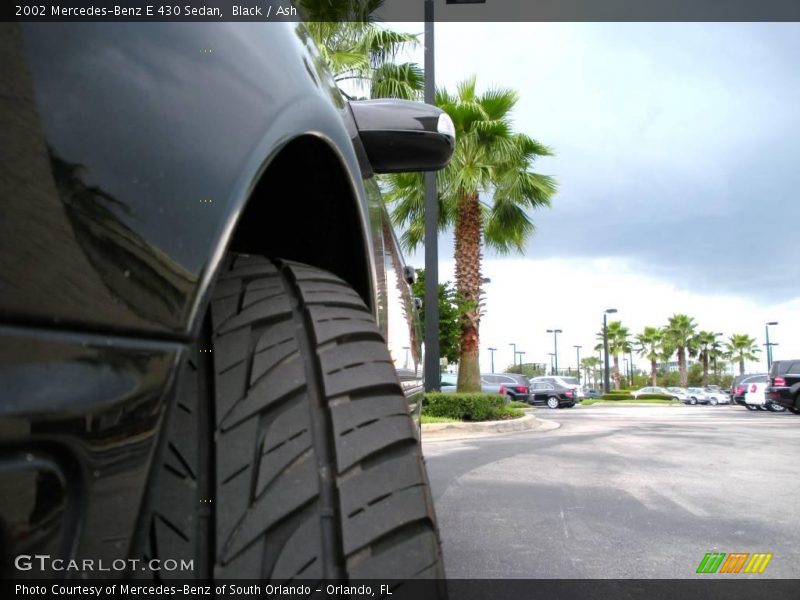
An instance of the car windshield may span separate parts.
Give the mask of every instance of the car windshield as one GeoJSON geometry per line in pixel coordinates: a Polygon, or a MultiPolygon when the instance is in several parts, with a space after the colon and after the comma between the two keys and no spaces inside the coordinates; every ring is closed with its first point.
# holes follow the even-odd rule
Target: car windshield
{"type": "Polygon", "coordinates": [[[579,385],[578,379],[573,377],[563,377],[562,379],[565,384],[570,385],[579,385]]]}

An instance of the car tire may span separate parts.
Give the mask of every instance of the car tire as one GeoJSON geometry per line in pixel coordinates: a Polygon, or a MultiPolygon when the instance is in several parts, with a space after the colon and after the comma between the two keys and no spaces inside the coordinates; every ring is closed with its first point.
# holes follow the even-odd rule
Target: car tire
{"type": "Polygon", "coordinates": [[[786,408],[780,405],[774,404],[775,403],[771,403],[767,405],[767,409],[772,412],[779,413],[785,412],[786,408]]]}
{"type": "Polygon", "coordinates": [[[755,405],[745,404],[745,406],[748,410],[753,411],[757,411],[758,409],[755,405]]]}
{"type": "Polygon", "coordinates": [[[695,398],[690,398],[689,403],[691,405],[696,405],[697,403],[697,399],[695,398]]]}
{"type": "Polygon", "coordinates": [[[559,407],[559,402],[558,398],[554,397],[549,397],[547,400],[547,406],[551,409],[558,409],[559,407]]]}
{"type": "MultiPolygon", "coordinates": [[[[139,520],[141,556],[145,559],[192,559],[196,568],[190,577],[278,580],[313,579],[444,578],[444,572],[433,506],[415,427],[384,340],[368,308],[352,288],[334,275],[309,266],[244,255],[230,255],[223,265],[199,341],[191,350],[179,376],[177,397],[165,425],[163,451],[155,464],[145,510],[139,520]]],[[[161,571],[157,576],[187,578],[187,573],[161,571]]],[[[447,597],[443,586],[436,585],[436,596],[447,597]]]]}
{"type": "Polygon", "coordinates": [[[712,406],[716,406],[718,403],[717,399],[716,398],[712,398],[709,400],[709,404],[712,406]]]}

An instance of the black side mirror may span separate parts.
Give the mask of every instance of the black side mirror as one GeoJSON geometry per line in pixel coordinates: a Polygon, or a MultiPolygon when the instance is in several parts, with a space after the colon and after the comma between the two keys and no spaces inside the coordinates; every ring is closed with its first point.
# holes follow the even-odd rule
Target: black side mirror
{"type": "Polygon", "coordinates": [[[449,116],[439,108],[424,103],[395,99],[381,99],[377,100],[355,101],[349,103],[360,138],[374,172],[385,173],[440,170],[448,164],[455,147],[455,129],[449,116]]]}

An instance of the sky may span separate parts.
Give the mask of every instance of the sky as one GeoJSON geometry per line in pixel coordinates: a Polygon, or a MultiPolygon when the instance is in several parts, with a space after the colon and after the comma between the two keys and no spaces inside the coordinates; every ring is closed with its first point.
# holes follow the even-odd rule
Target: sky
{"type": "MultiPolygon", "coordinates": [[[[531,213],[537,230],[522,255],[497,256],[487,251],[483,271],[492,281],[486,288],[486,314],[481,324],[481,367],[490,370],[490,347],[496,347],[495,370],[512,364],[511,342],[525,352],[524,362],[549,363],[554,341],[546,329],[563,329],[558,338],[559,367],[575,366],[577,344],[583,356],[593,351],[605,308],[617,308],[617,316],[635,335],[646,326],[662,326],[671,314],[683,312],[697,319],[698,328],[726,334],[747,333],[763,345],[767,320],[780,322],[770,328],[774,359],[800,357],[800,279],[796,227],[800,212],[796,198],[800,183],[800,73],[795,64],[800,51],[800,24],[712,23],[436,23],[436,84],[452,90],[458,81],[476,74],[479,88],[514,88],[520,98],[514,113],[514,127],[553,148],[556,156],[539,160],[534,170],[554,176],[560,185],[551,207],[531,213]]],[[[440,279],[453,279],[452,234],[440,236],[440,279]]],[[[394,29],[422,33],[422,24],[391,24],[394,29]]],[[[408,263],[423,267],[423,252],[408,253],[408,263]]],[[[748,372],[766,369],[764,360],[747,364],[748,372]]],[[[638,368],[646,368],[646,361],[633,356],[638,368]]],[[[410,56],[422,63],[421,47],[410,56]]]]}

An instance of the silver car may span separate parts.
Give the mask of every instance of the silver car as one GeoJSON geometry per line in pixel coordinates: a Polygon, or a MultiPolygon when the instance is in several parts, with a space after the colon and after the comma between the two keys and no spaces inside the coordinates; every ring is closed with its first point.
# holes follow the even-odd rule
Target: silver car
{"type": "Polygon", "coordinates": [[[696,387],[688,387],[687,390],[690,396],[689,403],[693,405],[698,404],[709,404],[711,400],[708,393],[702,388],[696,387]]]}

